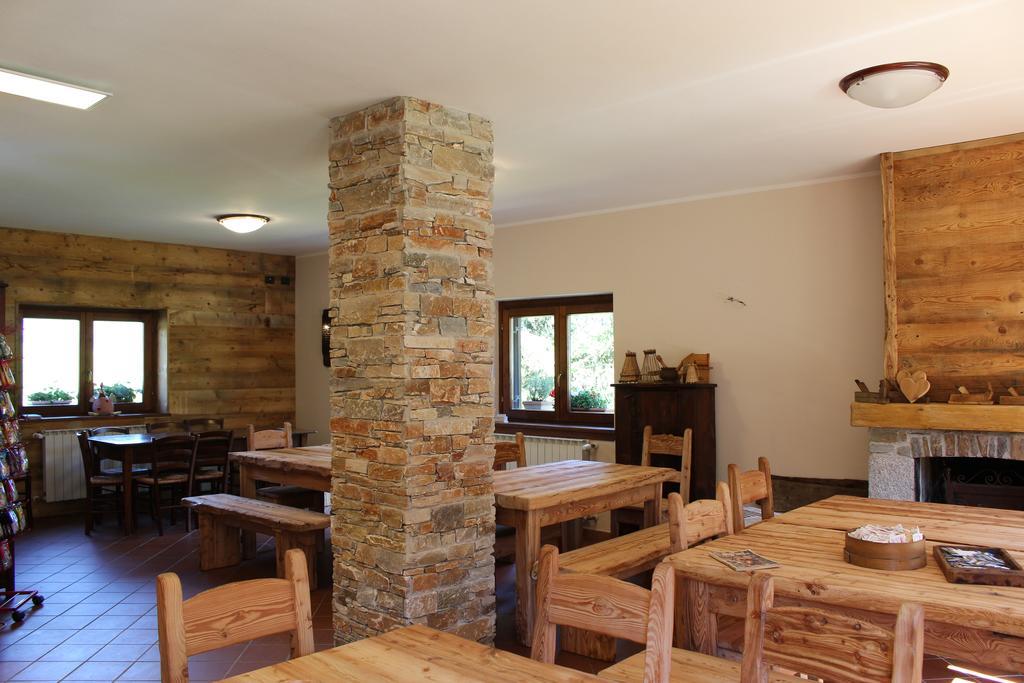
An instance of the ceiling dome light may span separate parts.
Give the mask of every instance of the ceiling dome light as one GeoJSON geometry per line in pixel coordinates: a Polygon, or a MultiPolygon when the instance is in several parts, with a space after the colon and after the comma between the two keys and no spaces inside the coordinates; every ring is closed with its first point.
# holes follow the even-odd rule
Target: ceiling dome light
{"type": "Polygon", "coordinates": [[[256,231],[270,221],[268,217],[259,215],[249,214],[230,214],[219,216],[216,219],[221,225],[229,230],[238,233],[248,233],[256,231]]]}
{"type": "Polygon", "coordinates": [[[848,96],[869,106],[881,108],[897,108],[907,106],[921,100],[939,88],[949,76],[948,67],[933,62],[909,61],[879,65],[859,70],[844,77],[839,83],[840,87],[848,96]]]}

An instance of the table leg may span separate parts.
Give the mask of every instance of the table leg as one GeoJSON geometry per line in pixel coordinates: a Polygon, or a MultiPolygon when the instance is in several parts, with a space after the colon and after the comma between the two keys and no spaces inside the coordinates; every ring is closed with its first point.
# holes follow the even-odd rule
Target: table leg
{"type": "Polygon", "coordinates": [[[657,525],[660,523],[662,488],[661,482],[651,486],[651,496],[644,503],[644,521],[643,523],[645,528],[657,525]]]}
{"type": "Polygon", "coordinates": [[[561,523],[562,552],[566,552],[578,548],[582,545],[582,541],[583,519],[577,519],[569,520],[561,523]]]}
{"type": "Polygon", "coordinates": [[[689,626],[686,630],[687,639],[685,645],[687,649],[710,655],[717,655],[717,617],[710,609],[709,588],[707,583],[691,579],[683,580],[685,599],[685,623],[689,626]]]}
{"type": "MultiPolygon", "coordinates": [[[[256,498],[256,481],[253,477],[251,469],[247,464],[239,463],[239,490],[240,496],[248,498],[256,498]]],[[[256,541],[254,532],[242,530],[242,540],[243,558],[250,559],[256,556],[256,541]]]]}
{"type": "Polygon", "coordinates": [[[520,642],[528,647],[531,643],[535,606],[535,583],[533,579],[533,568],[539,557],[541,538],[541,529],[538,516],[532,512],[515,510],[516,548],[515,562],[516,576],[516,625],[520,642]]]}
{"type": "Polygon", "coordinates": [[[130,446],[122,449],[123,498],[122,503],[123,525],[124,531],[126,535],[135,532],[133,505],[133,473],[134,449],[130,446]]]}

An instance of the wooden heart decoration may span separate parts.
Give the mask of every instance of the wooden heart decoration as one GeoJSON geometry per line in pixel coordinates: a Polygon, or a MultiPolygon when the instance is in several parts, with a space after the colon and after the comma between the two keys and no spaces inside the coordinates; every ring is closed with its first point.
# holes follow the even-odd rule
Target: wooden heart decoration
{"type": "Polygon", "coordinates": [[[901,370],[896,377],[897,384],[900,390],[911,404],[927,394],[931,387],[930,383],[925,372],[921,370],[912,373],[908,370],[901,370]]]}

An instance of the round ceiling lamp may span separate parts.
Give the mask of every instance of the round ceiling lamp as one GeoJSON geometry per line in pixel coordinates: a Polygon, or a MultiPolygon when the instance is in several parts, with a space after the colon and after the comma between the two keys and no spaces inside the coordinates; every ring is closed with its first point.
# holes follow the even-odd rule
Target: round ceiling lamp
{"type": "Polygon", "coordinates": [[[881,108],[897,108],[907,106],[921,100],[939,88],[949,76],[949,69],[941,64],[918,61],[907,61],[878,65],[859,70],[844,77],[840,82],[840,87],[848,96],[869,106],[881,108]]]}
{"type": "Polygon", "coordinates": [[[216,220],[224,227],[236,233],[249,233],[258,230],[270,221],[269,217],[252,214],[227,214],[227,215],[216,216],[216,220]]]}

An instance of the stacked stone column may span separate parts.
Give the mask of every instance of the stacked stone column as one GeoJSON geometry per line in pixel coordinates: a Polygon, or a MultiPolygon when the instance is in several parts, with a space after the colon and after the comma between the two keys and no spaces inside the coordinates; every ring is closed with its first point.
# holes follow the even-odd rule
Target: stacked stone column
{"type": "Polygon", "coordinates": [[[493,639],[495,607],[493,573],[494,514],[491,469],[493,458],[493,379],[494,295],[491,281],[493,152],[491,123],[480,117],[408,97],[398,97],[333,120],[330,153],[330,255],[333,473],[332,491],[335,639],[344,643],[414,622],[484,641],[493,639]]]}

